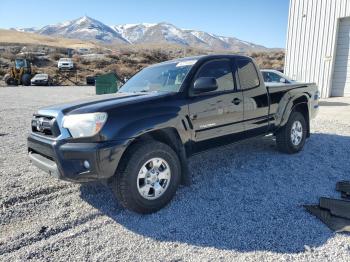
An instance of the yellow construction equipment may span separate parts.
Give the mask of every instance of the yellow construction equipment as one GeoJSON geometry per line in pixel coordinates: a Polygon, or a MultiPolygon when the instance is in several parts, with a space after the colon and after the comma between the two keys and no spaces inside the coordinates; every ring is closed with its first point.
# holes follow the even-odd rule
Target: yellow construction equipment
{"type": "Polygon", "coordinates": [[[15,66],[11,68],[8,74],[6,74],[4,79],[7,85],[20,85],[29,86],[31,83],[31,79],[34,74],[30,63],[27,59],[19,58],[15,60],[15,66]]]}

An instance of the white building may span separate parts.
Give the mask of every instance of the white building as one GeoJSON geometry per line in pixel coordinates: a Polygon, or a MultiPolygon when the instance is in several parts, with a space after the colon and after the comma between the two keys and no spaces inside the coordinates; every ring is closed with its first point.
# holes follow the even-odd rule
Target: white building
{"type": "Polygon", "coordinates": [[[290,0],[289,16],[286,54],[285,73],[292,78],[299,81],[308,82],[314,82],[318,84],[321,95],[324,98],[332,96],[350,96],[350,0],[290,0]]]}

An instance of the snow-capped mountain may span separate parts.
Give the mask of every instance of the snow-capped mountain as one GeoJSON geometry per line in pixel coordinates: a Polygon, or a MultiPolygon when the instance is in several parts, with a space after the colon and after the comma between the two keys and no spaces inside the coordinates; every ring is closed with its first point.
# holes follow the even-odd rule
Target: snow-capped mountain
{"type": "Polygon", "coordinates": [[[157,24],[148,24],[144,23],[140,24],[129,24],[112,26],[113,29],[120,34],[131,43],[168,43],[215,50],[229,50],[239,52],[252,51],[267,50],[268,48],[231,37],[218,36],[201,31],[189,30],[181,29],[169,23],[162,22],[157,24]]]}
{"type": "Polygon", "coordinates": [[[25,28],[21,28],[17,27],[19,28],[10,28],[10,30],[13,30],[21,32],[35,33],[38,29],[34,27],[25,28]]]}
{"type": "Polygon", "coordinates": [[[140,42],[139,40],[143,37],[146,31],[150,28],[155,26],[157,24],[144,23],[140,23],[142,24],[128,24],[112,26],[113,29],[124,37],[124,39],[127,39],[129,43],[136,43],[140,42]]]}
{"type": "Polygon", "coordinates": [[[49,25],[42,28],[35,32],[43,35],[56,36],[61,36],[67,38],[72,38],[84,40],[96,40],[101,42],[110,43],[116,42],[121,43],[129,43],[121,35],[110,27],[106,25],[101,22],[89,17],[85,16],[74,20],[61,23],[54,25],[49,25]]]}
{"type": "Polygon", "coordinates": [[[181,29],[169,23],[164,22],[152,24],[148,23],[118,25],[112,26],[107,26],[101,22],[87,16],[85,16],[74,20],[54,25],[49,25],[40,29],[30,28],[19,28],[13,29],[20,31],[38,33],[43,35],[60,36],[67,38],[71,38],[97,41],[105,43],[139,44],[141,43],[160,44],[164,43],[173,44],[184,46],[214,50],[226,50],[238,52],[259,51],[268,51],[266,47],[243,41],[233,37],[225,37],[216,35],[201,31],[181,29]]]}

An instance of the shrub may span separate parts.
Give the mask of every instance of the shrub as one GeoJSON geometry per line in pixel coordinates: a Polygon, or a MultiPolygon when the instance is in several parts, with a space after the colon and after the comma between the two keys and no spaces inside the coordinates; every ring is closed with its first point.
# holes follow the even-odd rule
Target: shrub
{"type": "Polygon", "coordinates": [[[62,59],[63,55],[57,52],[50,54],[50,58],[55,61],[58,61],[61,57],[62,59]]]}
{"type": "Polygon", "coordinates": [[[0,79],[4,78],[3,77],[7,72],[8,71],[2,68],[0,68],[0,79]]]}

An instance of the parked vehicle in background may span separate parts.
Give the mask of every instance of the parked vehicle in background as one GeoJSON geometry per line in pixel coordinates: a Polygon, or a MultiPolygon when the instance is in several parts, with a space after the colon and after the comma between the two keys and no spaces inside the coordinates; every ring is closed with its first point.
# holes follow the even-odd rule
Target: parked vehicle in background
{"type": "Polygon", "coordinates": [[[187,158],[212,147],[228,144],[251,137],[272,134],[276,137],[277,148],[282,152],[290,154],[300,152],[310,134],[310,119],[314,118],[318,110],[318,91],[315,84],[284,84],[270,88],[265,85],[261,74],[254,61],[250,57],[231,55],[209,55],[211,56],[192,57],[160,63],[143,69],[126,82],[116,94],[102,95],[88,100],[42,108],[32,117],[32,131],[28,138],[28,150],[31,161],[40,168],[61,179],[78,182],[101,180],[108,180],[117,198],[124,207],[140,213],[149,213],[157,211],[168,203],[173,197],[180,183],[189,184],[191,180],[187,158]]]}
{"type": "Polygon", "coordinates": [[[61,58],[60,60],[59,58],[58,65],[58,69],[61,70],[70,70],[74,69],[74,64],[71,58],[61,58]]]}
{"type": "Polygon", "coordinates": [[[86,77],[86,84],[89,85],[93,85],[91,86],[95,85],[96,81],[96,78],[100,75],[98,74],[94,75],[91,75],[86,77]]]}
{"type": "Polygon", "coordinates": [[[31,80],[31,84],[34,85],[50,85],[52,81],[51,80],[48,74],[36,74],[31,80]]]}
{"type": "Polygon", "coordinates": [[[16,58],[15,61],[14,66],[10,68],[9,72],[4,76],[4,81],[5,81],[7,85],[18,85],[29,86],[31,83],[31,79],[34,73],[34,71],[31,64],[28,59],[20,58],[16,58]]]}
{"type": "Polygon", "coordinates": [[[89,85],[94,86],[95,84],[95,76],[87,76],[86,79],[86,85],[89,85]]]}
{"type": "Polygon", "coordinates": [[[287,76],[279,71],[271,69],[262,69],[261,71],[263,76],[264,82],[267,83],[272,83],[287,84],[291,84],[296,82],[287,76]]]}

